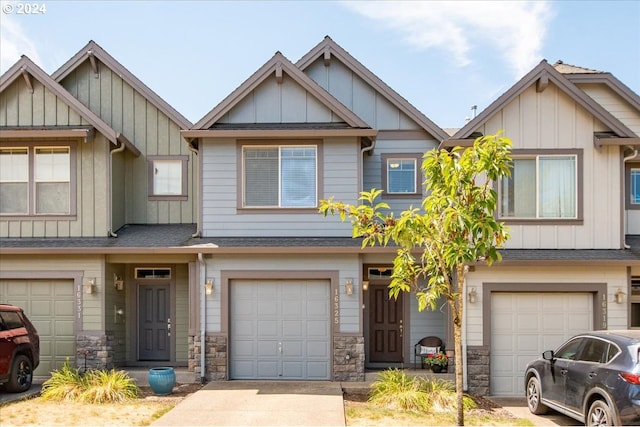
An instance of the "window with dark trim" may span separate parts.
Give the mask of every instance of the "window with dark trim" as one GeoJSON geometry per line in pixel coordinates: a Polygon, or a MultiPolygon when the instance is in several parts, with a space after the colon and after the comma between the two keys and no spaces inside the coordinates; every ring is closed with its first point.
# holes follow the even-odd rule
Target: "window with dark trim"
{"type": "Polygon", "coordinates": [[[631,163],[626,165],[625,181],[627,190],[625,195],[626,209],[640,210],[640,163],[631,163]]]}
{"type": "Polygon", "coordinates": [[[405,196],[414,197],[421,193],[420,171],[421,166],[420,162],[422,155],[417,153],[397,154],[388,153],[381,156],[382,168],[382,183],[385,197],[401,197],[405,196]]]}
{"type": "Polygon", "coordinates": [[[0,215],[7,216],[66,216],[75,214],[75,148],[73,144],[65,145],[54,145],[33,143],[15,147],[0,147],[0,215]]]}
{"type": "Polygon", "coordinates": [[[318,147],[314,145],[243,145],[242,150],[243,207],[256,208],[317,208],[318,192],[318,147]]]}
{"type": "Polygon", "coordinates": [[[149,186],[148,191],[150,200],[186,200],[188,195],[188,156],[149,156],[149,186]]]}
{"type": "Polygon", "coordinates": [[[581,212],[580,182],[581,156],[579,152],[552,152],[546,149],[544,153],[519,154],[514,151],[513,158],[511,176],[502,178],[499,185],[500,199],[500,215],[502,219],[547,220],[575,220],[580,218],[581,212]]]}

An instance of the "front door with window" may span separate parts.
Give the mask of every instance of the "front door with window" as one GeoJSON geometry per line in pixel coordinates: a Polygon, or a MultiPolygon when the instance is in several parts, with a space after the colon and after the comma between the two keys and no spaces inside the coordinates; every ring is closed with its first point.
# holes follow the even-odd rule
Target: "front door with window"
{"type": "Polygon", "coordinates": [[[395,299],[390,297],[387,285],[377,285],[371,284],[368,291],[369,299],[368,303],[369,311],[369,361],[373,363],[401,363],[403,360],[402,350],[403,332],[403,305],[402,298],[395,299]]]}
{"type": "Polygon", "coordinates": [[[138,356],[139,360],[150,361],[166,361],[170,359],[171,326],[170,309],[170,288],[169,284],[140,284],[138,287],[138,312],[139,316],[138,325],[138,356]]]}

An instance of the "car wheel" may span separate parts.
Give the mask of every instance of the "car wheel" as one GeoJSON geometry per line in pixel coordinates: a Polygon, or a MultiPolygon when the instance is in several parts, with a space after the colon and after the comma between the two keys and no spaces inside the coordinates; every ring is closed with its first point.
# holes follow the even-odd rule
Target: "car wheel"
{"type": "Polygon", "coordinates": [[[541,403],[541,393],[540,382],[536,376],[532,376],[527,382],[526,395],[527,404],[529,409],[531,413],[538,415],[544,414],[548,412],[548,407],[541,403]]]}
{"type": "Polygon", "coordinates": [[[16,356],[12,364],[9,381],[6,384],[6,390],[10,392],[22,392],[27,390],[31,387],[33,376],[32,364],[27,356],[21,354],[16,356]]]}
{"type": "Polygon", "coordinates": [[[607,404],[607,403],[601,400],[596,400],[590,406],[586,420],[586,426],[610,426],[614,425],[614,423],[611,409],[607,404]]]}

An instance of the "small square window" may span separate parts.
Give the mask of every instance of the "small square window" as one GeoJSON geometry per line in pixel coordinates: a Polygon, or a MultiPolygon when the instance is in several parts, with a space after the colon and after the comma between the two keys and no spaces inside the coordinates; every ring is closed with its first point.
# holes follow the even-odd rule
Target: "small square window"
{"type": "Polygon", "coordinates": [[[149,197],[153,200],[183,200],[187,198],[188,194],[187,178],[188,174],[187,172],[188,160],[187,156],[149,156],[149,197]]]}
{"type": "Polygon", "coordinates": [[[394,197],[401,197],[403,196],[414,197],[420,193],[420,165],[419,161],[422,155],[410,153],[411,154],[382,154],[382,171],[384,195],[394,197]]]}

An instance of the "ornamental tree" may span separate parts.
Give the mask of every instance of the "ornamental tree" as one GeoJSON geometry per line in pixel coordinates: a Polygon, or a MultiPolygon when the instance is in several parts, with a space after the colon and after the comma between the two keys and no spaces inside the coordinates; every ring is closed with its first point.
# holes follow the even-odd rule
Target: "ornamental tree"
{"type": "Polygon", "coordinates": [[[511,159],[511,141],[500,133],[477,138],[471,148],[456,147],[451,150],[434,149],[424,154],[422,168],[427,195],[423,200],[420,208],[409,208],[396,217],[386,203],[376,201],[383,191],[379,189],[361,192],[361,205],[355,206],[336,201],[332,198],[321,200],[319,210],[324,216],[338,213],[342,221],[351,220],[353,238],[362,238],[362,247],[394,244],[397,248],[389,291],[391,297],[397,298],[401,292],[411,292],[417,297],[419,310],[429,309],[435,310],[439,299],[444,297],[449,307],[454,330],[455,374],[458,425],[464,425],[462,358],[462,331],[465,277],[471,264],[491,264],[502,259],[498,250],[509,237],[507,227],[496,219],[497,199],[496,184],[500,178],[510,175],[511,159]]]}

